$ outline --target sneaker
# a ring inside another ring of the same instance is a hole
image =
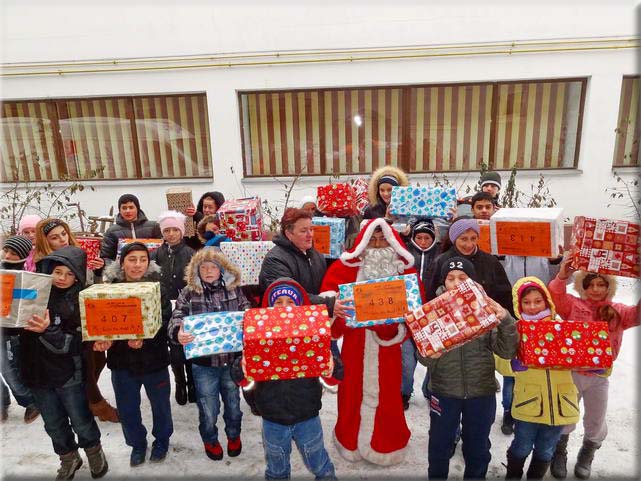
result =
[[[154,441],[151,452],[149,460],[151,462],[158,463],[164,461],[167,455],[168,449],[164,444],[158,443]]]
[[[229,457],[235,457],[239,455],[241,453],[242,449],[242,445],[241,441],[240,436],[236,438],[228,440],[227,451],[227,453]]]
[[[86,448],[85,451],[87,457],[92,478],[96,479],[103,477],[107,473],[108,469],[108,464],[100,443],[98,445],[91,448]]]
[[[81,458],[77,450],[70,453],[66,454],[60,456],[61,465],[57,473],[56,481],[68,480],[73,479],[76,471],[81,467],[83,463]]]
[[[25,409],[24,418],[24,422],[25,424],[29,424],[36,420],[40,415],[40,411],[35,407],[30,406]]]
[[[139,466],[145,462],[146,456],[146,448],[133,448],[130,457],[130,466],[133,467]]]
[[[214,443],[204,443],[204,446],[206,454],[209,458],[216,461],[218,460],[222,460],[223,456],[223,451],[222,447],[218,441]]]

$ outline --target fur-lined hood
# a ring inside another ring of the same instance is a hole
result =
[[[398,179],[400,186],[409,186],[409,181],[405,172],[398,168],[393,166],[383,166],[373,172],[368,186],[368,198],[371,206],[381,203],[381,200],[378,194],[378,180],[385,175],[391,175]]]
[[[585,271],[577,271],[574,275],[574,287],[581,299],[586,300],[587,298],[582,284],[586,276],[590,274],[595,274]],[[608,284],[608,292],[606,300],[611,301],[616,293],[617,287],[617,282],[615,277],[610,275],[602,274],[598,274],[598,276],[604,279]]]
[[[224,271],[222,274],[227,289],[232,290],[239,286],[241,281],[241,272],[238,267],[231,263],[229,259],[219,250],[212,247],[206,247],[196,252],[185,269],[185,280],[189,288],[198,294],[203,294],[203,289],[199,274],[199,267],[203,262],[210,261],[214,261],[222,266]]]
[[[520,279],[515,283],[512,290],[513,296],[513,304],[514,312],[517,318],[521,318],[521,309],[519,299],[519,293],[524,285],[533,285],[541,290],[541,291],[545,296],[551,312],[551,317],[553,320],[556,316],[556,308],[551,295],[544,283],[539,278],[532,276],[528,276]]]
[[[102,278],[104,283],[126,282],[124,271],[118,261],[114,261],[104,269]],[[150,261],[147,271],[145,273],[140,282],[160,282],[161,274],[161,267],[154,261]]]

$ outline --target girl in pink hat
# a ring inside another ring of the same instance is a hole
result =
[[[24,271],[35,272],[36,268],[34,258],[36,239],[35,241],[36,233],[36,224],[41,220],[40,216],[33,214],[22,216],[19,223],[18,230],[18,235],[22,235],[29,238],[32,242],[33,246],[24,264]]]

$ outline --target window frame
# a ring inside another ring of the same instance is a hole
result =
[[[613,149],[612,169],[630,169],[632,170],[641,168],[641,150],[638,144],[641,140],[641,134],[637,140],[637,158],[635,162],[627,165],[623,163],[617,163],[617,160],[623,161],[625,158],[625,145],[623,145],[622,159],[617,159],[618,149],[619,132],[620,128],[619,123],[621,114],[621,110],[623,106],[621,102],[626,80],[632,80],[637,79],[641,90],[641,75],[637,74],[631,74],[629,75],[622,75],[621,80],[619,98],[619,103],[617,113],[617,119],[615,129],[615,141]],[[637,106],[637,122],[641,124],[641,107]],[[632,139],[634,142],[634,131],[632,131]],[[639,92],[639,97],[641,97],[641,92]],[[638,124],[637,127],[641,127]]]

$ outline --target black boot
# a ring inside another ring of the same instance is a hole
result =
[[[569,439],[569,434],[563,434],[560,438],[551,462],[550,472],[555,479],[565,479],[567,476],[567,447]]]
[[[507,470],[505,478],[506,480],[517,479],[521,479],[523,474],[523,469],[526,458],[518,458],[512,454],[512,453],[508,448],[507,455]]]
[[[191,360],[186,360],[185,365],[186,376],[187,384],[187,394],[189,403],[195,403],[197,400],[197,394],[193,379],[192,364]]]
[[[538,480],[543,479],[551,463],[550,461],[545,461],[534,458],[532,458],[530,462],[526,476],[527,479],[536,479]]]
[[[174,375],[175,383],[175,398],[176,402],[180,405],[184,405],[188,402],[186,379],[185,381],[184,364],[177,362],[172,362],[171,366]]]
[[[595,451],[600,448],[600,443],[596,443],[588,440],[584,440],[583,445],[578,453],[577,462],[574,469],[575,476],[580,479],[588,479],[591,474],[591,466],[594,456]]]
[[[408,410],[409,408],[410,395],[408,395],[402,394],[402,398],[403,406],[404,410]]]
[[[514,420],[512,416],[510,411],[504,411],[501,428],[502,433],[506,435],[512,435],[514,432]]]

